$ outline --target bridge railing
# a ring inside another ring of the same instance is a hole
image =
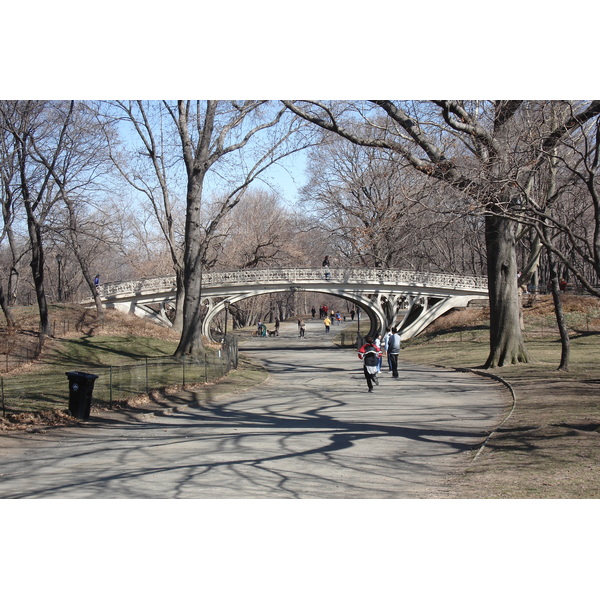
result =
[[[216,287],[229,284],[264,283],[283,281],[287,283],[307,283],[328,280],[334,283],[369,283],[378,282],[403,286],[425,286],[480,291],[487,291],[487,278],[479,276],[421,272],[405,270],[362,268],[325,269],[321,268],[269,268],[261,269],[205,273],[202,278],[203,286]],[[139,280],[107,283],[100,286],[101,296],[149,294],[155,292],[176,291],[176,282],[174,277],[162,276],[145,278]]]

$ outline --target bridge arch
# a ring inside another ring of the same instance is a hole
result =
[[[223,298],[215,303],[209,302],[209,306],[202,325],[202,334],[212,340],[211,325],[216,316],[225,309],[225,301],[233,304],[249,298],[261,295],[294,291],[310,292],[330,295],[351,301],[365,312],[370,322],[370,327],[368,335],[374,336],[384,331],[386,327],[386,315],[382,308],[372,301],[359,294],[348,291],[325,291],[316,287],[307,286],[297,287],[291,290],[289,286],[278,289],[257,290],[231,295]]]

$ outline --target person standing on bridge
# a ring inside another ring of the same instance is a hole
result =
[[[401,343],[400,336],[397,332],[397,328],[393,327],[391,335],[387,338],[385,347],[388,357],[388,362],[391,368],[393,378],[399,378],[398,369],[398,359]]]
[[[330,266],[329,257],[327,254],[324,259],[322,265],[325,271],[325,279],[328,281],[330,278]]]
[[[378,385],[379,383],[377,376],[377,366],[382,352],[376,347],[371,337],[366,337],[366,342],[358,351],[358,358],[363,360],[363,371],[368,387],[368,392],[373,392],[373,384]]]

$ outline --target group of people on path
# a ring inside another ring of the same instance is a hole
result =
[[[267,337],[267,327],[260,318],[257,324],[257,335],[260,337]],[[270,335],[279,336],[280,323],[280,319],[276,316],[275,321],[274,329],[268,334]]]
[[[401,344],[400,336],[395,328],[388,328],[383,338],[379,335],[374,338],[367,336],[364,344],[358,349],[358,358],[363,361],[363,371],[369,392],[374,392],[374,385],[379,385],[378,376],[381,372],[384,351],[387,357],[388,368],[394,379],[399,379],[398,366],[398,360]],[[306,325],[304,319],[298,318],[298,334],[301,339],[305,338]],[[258,325],[258,336],[266,336],[267,328],[260,319]],[[331,319],[326,312],[324,321],[326,333],[330,333]],[[278,336],[280,323],[276,318],[275,330],[271,333]]]
[[[343,318],[339,312],[330,311],[332,312],[329,316],[326,312],[323,321],[325,328],[325,332],[328,333],[330,332],[330,327],[335,321],[339,326]]]
[[[398,358],[401,344],[400,337],[396,328],[388,329],[382,340],[380,335],[374,339],[370,337],[365,337],[365,343],[358,351],[358,358],[363,361],[363,370],[369,392],[374,392],[374,385],[379,385],[378,375],[381,371],[383,351],[385,351],[387,356],[389,370],[392,374],[393,378],[398,379]]]

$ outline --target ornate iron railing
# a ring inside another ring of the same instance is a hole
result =
[[[389,285],[434,287],[452,289],[471,290],[479,292],[487,292],[487,277],[439,273],[430,273],[404,270],[357,268],[335,269],[326,270],[322,268],[271,268],[267,269],[204,273],[202,280],[203,285],[208,288],[232,284],[284,282],[294,284],[329,281],[336,284],[345,283],[361,283],[368,284],[379,283]],[[101,296],[136,295],[149,294],[156,292],[175,291],[176,287],[175,277],[169,276],[143,278],[139,280],[107,283],[100,286]]]

